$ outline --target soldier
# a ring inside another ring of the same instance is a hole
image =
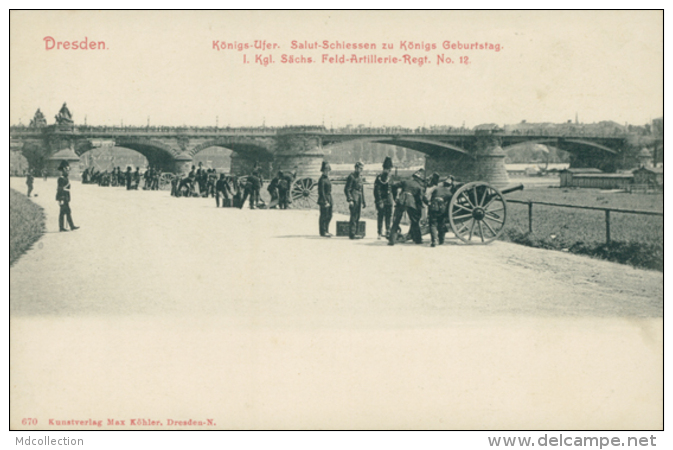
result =
[[[34,177],[31,170],[29,169],[27,173],[26,179],[27,191],[27,197],[30,197],[33,190],[34,181]]]
[[[241,203],[239,208],[242,209],[243,205],[245,204],[246,198],[250,197],[249,203],[250,209],[256,209],[258,205],[260,197],[260,191],[262,186],[262,182],[259,173],[259,169],[255,168],[251,175],[247,177],[244,193]]]
[[[126,178],[124,172],[122,172],[120,167],[118,165],[117,167],[117,186],[124,186]]]
[[[329,225],[332,218],[333,210],[333,201],[331,191],[331,182],[329,178],[329,175],[331,168],[328,162],[323,161],[321,169],[322,175],[319,180],[318,185],[318,203],[320,206],[319,229],[320,236],[329,238],[333,236],[329,232]]]
[[[127,169],[125,174],[125,178],[126,190],[131,190],[132,178],[133,178],[132,169],[130,166],[127,166]]]
[[[355,164],[355,171],[350,174],[347,179],[344,191],[349,205],[350,214],[349,235],[349,239],[362,239],[364,236],[358,234],[357,232],[361,211],[366,205],[363,187],[363,178],[360,176],[364,166],[360,161]]]
[[[374,185],[374,194],[377,211],[377,227],[378,239],[381,239],[383,224],[385,221],[385,237],[389,237],[393,205],[393,197],[390,182],[390,173],[393,167],[392,158],[386,157],[383,164],[383,172],[377,176]]]
[[[187,196],[191,197],[195,191],[196,174],[196,170],[194,165],[192,165],[191,169],[188,175],[189,189],[189,195]]]
[[[215,189],[216,207],[220,207],[220,198],[222,198],[222,207],[226,207],[230,206],[229,199],[229,195],[230,190],[227,182],[224,173],[222,173],[217,181],[215,185]]]
[[[401,220],[406,211],[411,223],[410,228],[410,233],[413,239],[416,244],[422,244],[422,235],[420,227],[420,221],[422,214],[423,204],[427,204],[427,200],[424,194],[424,170],[422,169],[413,174],[412,179],[393,184],[393,191],[401,190],[401,193],[397,196],[393,222],[390,233],[388,245],[393,246],[398,233]]]
[[[278,184],[280,180],[280,177],[283,173],[279,171],[278,175],[275,176],[270,182],[267,189],[270,195],[270,203],[269,205],[270,209],[275,209],[279,202],[279,195]]]
[[[242,192],[241,182],[238,177],[233,176],[231,181],[231,185],[233,188],[233,192],[232,201],[233,207],[240,208],[242,203]]]
[[[161,170],[162,169],[158,168],[153,172],[151,190],[158,190],[159,188],[159,180],[161,176]]]
[[[178,188],[179,183],[181,180],[181,175],[178,174],[178,175],[172,178],[171,183],[171,196],[179,197]]]
[[[210,196],[215,197],[215,186],[217,179],[217,174],[215,170],[216,169],[208,169],[207,174],[207,196]]]
[[[139,167],[136,167],[136,170],[133,175],[133,182],[132,189],[137,190],[138,190],[139,185],[140,181],[140,171]]]
[[[178,184],[176,194],[177,198],[182,196],[187,197],[191,197],[192,187],[192,183],[190,178],[188,176],[181,178]]]
[[[67,161],[62,161],[59,166],[59,170],[63,173],[57,180],[57,190],[56,199],[59,203],[60,208],[59,219],[59,231],[63,232],[68,231],[64,225],[64,219],[66,219],[71,230],[75,230],[80,228],[74,225],[71,215],[71,210],[69,206],[70,198],[70,182],[68,178],[68,174],[70,169],[69,165]]]
[[[445,236],[447,231],[446,220],[448,213],[448,206],[451,200],[453,193],[453,177],[449,176],[445,181],[441,183],[433,190],[430,198],[428,216],[431,238],[431,247],[444,244]]]
[[[149,190],[151,185],[151,178],[153,170],[154,169],[150,166],[145,172],[143,175],[144,181],[144,185],[143,189],[145,190]]]
[[[291,201],[290,196],[291,192],[290,191],[294,178],[291,173],[285,173],[279,170],[278,175],[279,180],[278,183],[279,209],[287,209],[289,204]]]

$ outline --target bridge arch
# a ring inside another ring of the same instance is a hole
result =
[[[162,142],[150,139],[126,138],[115,139],[115,147],[126,148],[138,152],[146,158],[150,166],[157,167],[164,171],[174,171],[176,151]]]
[[[193,157],[200,152],[208,148],[214,147],[218,147],[230,150],[241,155],[252,159],[269,160],[273,160],[273,153],[269,150],[268,146],[251,139],[236,139],[221,138],[217,139],[209,140],[196,145],[186,153]]]
[[[507,151],[512,148],[527,144],[534,144],[551,145],[559,149],[567,152],[576,154],[586,152],[607,154],[610,155],[617,155],[618,151],[594,141],[590,141],[577,138],[543,138],[541,139],[529,139],[522,141],[503,147],[503,151]]]
[[[230,173],[238,175],[248,175],[256,165],[261,168],[263,176],[267,178],[271,176],[273,169],[274,154],[269,149],[268,144],[260,142],[254,139],[236,138],[220,138],[210,140],[200,143],[193,147],[186,153],[193,157],[205,149],[216,147],[232,151]]]
[[[455,158],[461,158],[466,157],[474,159],[474,156],[470,154],[467,150],[459,146],[449,143],[419,138],[395,136],[375,137],[358,137],[354,136],[351,138],[340,139],[326,143],[325,148],[333,147],[346,142],[365,142],[385,144],[406,148],[435,157],[449,155]]]

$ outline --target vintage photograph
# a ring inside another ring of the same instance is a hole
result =
[[[9,429],[29,431],[181,430],[575,430],[663,431],[663,11],[13,11],[9,13],[10,106]]]

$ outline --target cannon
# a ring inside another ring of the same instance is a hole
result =
[[[473,244],[480,245],[487,244],[498,238],[503,232],[506,220],[507,205],[504,196],[509,193],[524,189],[523,183],[500,190],[486,182],[478,181],[454,185],[454,191],[447,207],[447,223],[449,228],[457,238],[467,244]],[[421,230],[424,235],[429,234],[430,230],[426,220],[421,220]],[[398,241],[405,242],[412,239],[411,234],[398,234]]]
[[[447,211],[450,228],[456,237],[467,244],[487,244],[498,238],[503,232],[506,221],[507,204],[504,195],[519,190],[523,190],[523,183],[500,190],[485,182],[477,181],[458,186],[451,198]]]

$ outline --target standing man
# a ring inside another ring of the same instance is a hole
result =
[[[137,165],[136,170],[133,175],[133,180],[132,189],[137,190],[138,190],[139,185],[140,181],[140,170],[138,166]]]
[[[364,197],[363,182],[361,175],[364,166],[362,162],[357,162],[355,165],[355,171],[350,174],[347,179],[344,191],[349,205],[350,213],[349,236],[350,239],[361,239],[365,237],[357,233],[361,210],[366,207],[366,202]]]
[[[131,190],[132,179],[133,177],[132,170],[131,166],[127,166],[127,169],[125,174],[125,178],[126,190]]]
[[[27,191],[27,197],[30,197],[33,189],[34,179],[32,172],[33,171],[29,169],[27,173],[26,179]]]
[[[69,165],[67,161],[62,161],[59,166],[59,170],[61,171],[62,175],[58,178],[56,199],[59,203],[60,208],[59,219],[59,231],[63,232],[68,231],[64,225],[64,218],[66,218],[71,230],[75,230],[80,228],[74,225],[71,215],[71,210],[69,206],[70,198],[70,182],[68,178],[68,174],[70,169]]]
[[[431,236],[431,247],[444,244],[445,236],[447,231],[446,222],[448,214],[448,208],[453,192],[453,177],[449,176],[446,180],[435,187],[431,194],[428,215],[429,224]]]
[[[278,180],[277,182],[278,200],[278,209],[287,209],[288,205],[288,201],[289,191],[290,185],[286,176],[280,169],[277,176]]]
[[[332,218],[333,208],[333,201],[331,191],[331,182],[329,178],[329,175],[331,168],[328,162],[323,161],[321,169],[322,175],[319,180],[318,185],[318,203],[320,206],[319,229],[320,236],[329,238],[333,236],[329,232],[329,225]]]
[[[423,204],[428,202],[424,194],[424,170],[421,169],[413,174],[412,180],[407,180],[397,183],[393,186],[394,190],[401,190],[401,192],[397,197],[392,227],[390,232],[388,245],[393,246],[395,243],[396,236],[399,231],[399,226],[405,211],[410,219],[410,233],[413,239],[416,244],[422,244],[422,235],[420,227],[420,221],[422,214]]]
[[[377,225],[378,239],[381,239],[383,224],[385,220],[385,238],[389,236],[392,215],[393,203],[393,197],[390,182],[390,173],[393,167],[392,158],[386,157],[383,163],[383,172],[377,176],[374,185],[374,194],[377,211]]]

